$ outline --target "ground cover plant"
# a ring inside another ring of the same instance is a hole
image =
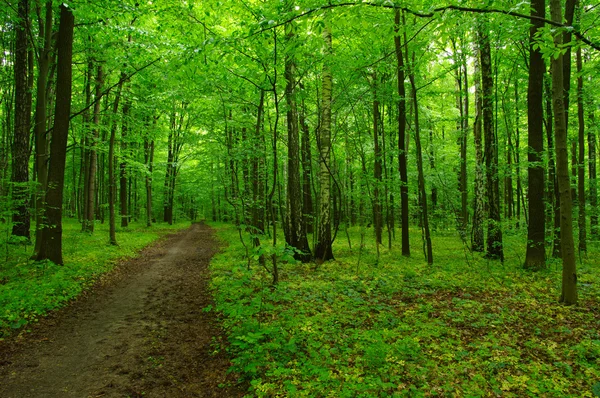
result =
[[[560,262],[552,263],[545,271],[529,272],[522,269],[521,233],[506,234],[506,250],[513,253],[504,264],[467,252],[454,232],[434,234],[434,242],[444,260],[428,267],[419,251],[421,242],[415,241],[412,258],[401,257],[398,247],[382,250],[378,261],[373,246],[360,247],[360,229],[350,230],[353,250],[339,240],[335,245],[337,259],[319,266],[289,262],[281,266],[280,283],[274,288],[269,274],[255,261],[249,269],[234,227],[219,226],[219,235],[230,245],[211,262],[217,311],[222,313],[234,356],[234,369],[250,380],[253,396],[321,396],[344,397],[427,396],[542,396],[553,397],[576,396],[600,396],[600,282],[598,257],[591,255],[580,259],[581,300],[579,306],[563,306],[556,301],[560,293]]]
[[[63,222],[65,266],[60,266],[48,261],[36,262],[30,259],[33,246],[10,243],[10,235],[6,230],[0,242],[2,249],[2,260],[0,266],[0,339],[50,311],[64,305],[94,283],[102,275],[112,270],[119,259],[134,257],[140,249],[167,233],[186,227],[190,223],[179,223],[174,225],[158,224],[150,228],[137,223],[131,224],[130,227],[118,230],[119,246],[108,245],[108,225],[98,224],[96,234],[81,233],[81,224],[75,220],[69,219]]]

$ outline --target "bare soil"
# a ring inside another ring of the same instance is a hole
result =
[[[227,373],[230,363],[225,348],[225,336],[214,313],[202,310],[213,302],[208,288],[209,276],[208,265],[211,258],[218,250],[218,244],[213,237],[213,231],[205,224],[193,224],[189,229],[168,236],[143,250],[137,258],[121,263],[111,274],[85,295],[67,307],[55,312],[31,328],[31,332],[0,342],[0,398],[51,397],[242,397],[246,388],[238,383],[235,374]]]

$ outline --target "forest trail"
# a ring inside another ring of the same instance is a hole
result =
[[[193,224],[190,228],[167,237],[144,249],[139,257],[122,263],[103,283],[71,305],[44,319],[22,338],[14,338],[0,343],[0,398],[51,397],[241,397],[245,392],[235,386],[234,376],[226,373],[229,363],[225,350],[214,353],[216,344],[222,344],[225,338],[220,329],[214,313],[201,311],[213,302],[208,287],[209,278],[208,265],[211,258],[218,250],[218,244],[213,237],[213,231],[205,224]],[[219,389],[219,384],[234,386]]]

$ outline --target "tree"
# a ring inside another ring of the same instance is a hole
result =
[[[72,12],[64,3],[60,8],[60,18],[58,36],[57,82],[55,115],[51,146],[48,176],[48,188],[46,196],[47,207],[46,212],[46,226],[43,230],[41,247],[36,257],[37,261],[47,259],[57,264],[63,264],[62,251],[62,208],[67,144],[71,103],[72,79],[72,51],[74,20]]]
[[[13,192],[13,199],[16,203],[14,213],[12,218],[13,222],[12,235],[22,237],[29,241],[30,237],[30,220],[28,195],[29,171],[29,158],[30,152],[29,148],[31,113],[31,98],[29,94],[28,83],[29,72],[28,67],[28,40],[27,36],[29,28],[29,0],[19,0],[18,5],[18,21],[16,29],[14,72],[15,80],[15,101],[13,147],[13,155],[11,181]]]
[[[563,67],[563,57],[560,49],[563,43],[562,33],[558,30],[554,34],[554,43],[556,51],[552,58],[552,90],[556,159],[556,168],[560,197],[560,215],[561,249],[563,264],[561,297],[559,301],[568,305],[576,304],[578,299],[577,292],[577,279],[573,235],[571,192],[569,170],[564,96]],[[551,18],[556,22],[562,21],[562,11],[560,0],[550,0]]]
[[[545,187],[543,157],[543,86],[545,65],[539,47],[536,43],[536,36],[543,27],[543,22],[535,20],[530,27],[529,58],[528,108],[528,196],[529,218],[526,255],[525,260],[525,268],[537,270],[545,267],[545,222],[544,193]],[[545,18],[545,0],[532,0],[531,15],[541,18]]]
[[[332,91],[332,74],[330,68],[329,62],[331,62],[332,48],[332,36],[327,13],[325,14],[325,27],[323,31],[323,37],[325,44],[325,58],[322,73],[322,100],[321,104],[322,114],[322,120],[318,138],[319,156],[319,176],[320,188],[318,233],[317,242],[315,246],[315,258],[321,262],[333,259],[332,245],[330,197],[331,197],[330,155],[331,149],[331,113]]]
[[[491,52],[489,39],[488,28],[479,23],[477,31],[479,51],[481,66],[482,92],[482,110],[484,145],[484,152],[486,171],[486,192],[488,215],[488,230],[486,256],[495,259],[504,260],[502,239],[499,185],[498,162],[498,147],[497,136],[495,136],[493,126],[494,119],[493,108],[493,80],[491,60]]]
[[[288,204],[287,219],[287,231],[286,238],[287,244],[296,249],[295,258],[307,263],[312,257],[308,243],[302,210],[302,200],[300,176],[300,147],[297,104],[296,99],[296,62],[292,48],[295,44],[295,28],[291,21],[286,27],[286,45],[288,49],[285,56],[285,77],[286,81],[285,96],[287,107],[288,152],[287,157],[288,163],[287,200]],[[291,0],[288,5],[288,10],[292,8]]]

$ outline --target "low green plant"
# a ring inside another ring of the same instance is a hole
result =
[[[221,313],[229,338],[234,370],[248,378],[253,396],[327,397],[454,396],[556,397],[597,395],[600,378],[600,327],[597,316],[600,300],[600,276],[597,257],[591,255],[580,264],[581,304],[577,307],[566,307],[557,303],[560,289],[560,268],[553,267],[534,274],[521,268],[523,237],[516,233],[506,235],[506,251],[513,254],[502,264],[465,251],[458,236],[440,233],[434,236],[438,262],[428,267],[415,244],[412,258],[403,257],[397,244],[390,250],[380,248],[380,257],[370,256],[376,250],[366,242],[360,267],[356,267],[359,251],[337,242],[334,248],[336,261],[326,262],[318,267],[292,262],[280,265],[280,284],[272,287],[269,273],[257,265],[248,269],[243,250],[232,227],[218,224],[219,236],[230,245],[211,262],[212,281],[217,311]],[[355,248],[359,248],[360,230],[349,230]]]

